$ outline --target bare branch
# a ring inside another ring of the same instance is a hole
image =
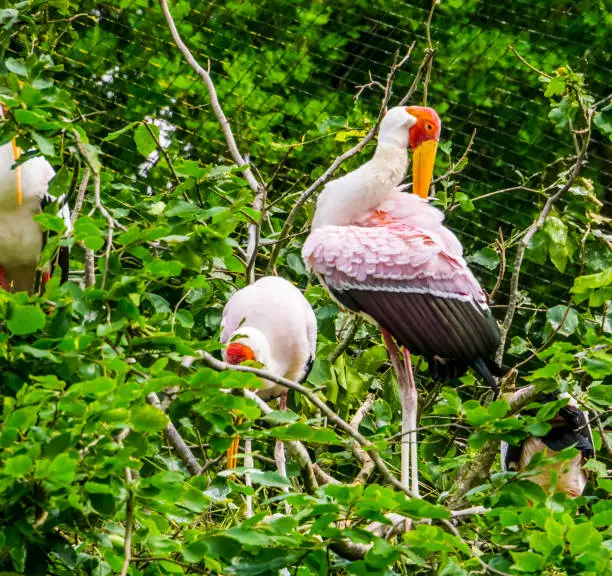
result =
[[[336,158],[320,177],[315,180],[301,195],[290,211],[283,225],[278,241],[273,249],[267,269],[267,274],[274,274],[276,261],[288,235],[298,212],[321,186],[326,183],[339,167],[347,160],[357,154],[373,139],[386,112],[387,105],[390,99],[392,82],[400,68],[408,60],[415,45],[414,41],[401,61],[397,62],[397,55],[394,63],[391,67],[387,76],[384,95],[376,121],[365,137],[353,147]]]
[[[90,287],[95,286],[95,265],[94,254],[93,250],[85,247],[85,286]]]
[[[166,436],[177,453],[185,465],[188,471],[193,475],[197,475],[202,473],[203,469],[193,454],[189,447],[183,439],[170,420],[164,430]],[[154,393],[147,394],[147,402],[161,411],[161,405],[158,396]]]
[[[128,492],[128,496],[126,504],[126,520],[125,527],[124,550],[124,559],[121,571],[119,576],[127,576],[131,560],[131,546],[133,530],[134,498],[133,490],[131,486],[132,478],[132,474],[130,469],[126,467],[125,474]]]
[[[368,453],[360,447],[360,445],[356,442],[352,442],[352,449],[355,455],[363,465],[355,478],[353,483],[366,483],[375,468],[374,462]],[[369,393],[361,406],[352,418],[350,423],[353,429],[357,431],[362,420],[372,407],[375,400],[375,394]]]
[[[494,287],[488,297],[488,303],[493,301],[502,282],[505,275],[506,267],[506,254],[505,243],[501,226],[498,231],[499,235],[499,239],[495,241],[500,254],[500,267]]]
[[[72,211],[71,218],[71,224],[73,228],[75,223],[79,215],[83,205],[84,199],[91,172],[89,166],[86,166],[79,187],[74,207]]]
[[[197,61],[181,38],[176,27],[175,23],[169,10],[167,0],[158,0],[172,36],[175,43],[189,65],[200,77],[205,85],[209,95],[212,109],[222,129],[228,149],[235,164],[239,167],[244,167],[243,174],[254,194],[253,209],[261,214],[259,221],[262,221],[265,204],[266,187],[258,181],[239,150],[229,123],[219,102],[215,86],[210,75],[210,70],[205,70]],[[248,225],[249,235],[247,249],[247,259],[251,277],[246,279],[252,282],[254,263],[250,262],[255,260],[259,238],[259,224],[253,223]]]
[[[539,75],[549,79],[549,80],[553,78],[546,73],[539,70],[532,65],[520,55],[516,49],[511,45],[507,46],[511,52],[526,66],[533,71]]]
[[[360,317],[354,314],[351,318],[349,326],[345,328],[345,333],[343,338],[329,356],[328,361],[332,364],[341,356],[348,347],[353,339],[360,325]]]

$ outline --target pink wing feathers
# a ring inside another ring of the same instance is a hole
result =
[[[440,211],[428,205],[426,201],[414,195],[396,192],[390,195],[375,211],[354,226],[327,226],[314,230],[308,238],[303,249],[303,259],[325,279],[330,288],[338,290],[355,289],[385,290],[429,294],[473,302],[481,307],[487,307],[485,295],[462,257],[462,247],[453,233],[442,225],[443,216]]]
[[[317,272],[337,299],[349,308],[369,315],[411,351],[428,357],[454,360],[458,372],[464,371],[468,364],[489,358],[499,343],[499,332],[487,306],[485,295],[462,256],[462,247],[452,232],[443,226],[443,214],[416,195],[393,192],[372,212],[351,226],[324,226],[313,230],[303,247],[304,261]]]

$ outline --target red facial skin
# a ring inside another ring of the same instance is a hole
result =
[[[253,350],[247,346],[238,342],[234,342],[229,344],[226,350],[226,357],[228,363],[234,365],[238,365],[248,360],[254,360],[255,356]]]
[[[411,106],[406,108],[406,111],[418,120],[409,130],[409,139],[410,145],[413,150],[425,141],[430,140],[438,141],[440,136],[441,128],[441,122],[437,113],[432,108],[419,106]]]

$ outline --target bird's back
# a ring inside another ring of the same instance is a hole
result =
[[[302,377],[310,358],[314,356],[316,341],[316,319],[310,305],[299,290],[288,281],[277,277],[265,277],[233,294],[224,309],[222,324],[221,341],[227,343],[232,334],[243,325],[258,329],[266,338],[273,354],[278,375],[296,380]]]

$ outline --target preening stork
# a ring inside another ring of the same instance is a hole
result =
[[[56,200],[48,192],[48,185],[55,173],[50,164],[42,157],[31,158],[19,166],[14,165],[21,154],[14,140],[0,147],[0,286],[7,290],[20,291],[28,291],[31,295],[34,290],[38,265],[43,243],[43,233],[39,224],[32,219],[47,204]],[[62,281],[68,280],[68,248],[62,247],[59,251],[56,263],[61,267]],[[60,215],[64,218],[67,228],[70,229],[70,213],[67,205],[63,204],[60,209]],[[50,274],[47,270],[41,274],[43,282],[47,280]],[[4,119],[4,108],[1,115]]]
[[[588,413],[581,410],[576,400],[567,393],[559,394],[553,393],[541,397],[538,402],[544,404],[567,398],[568,404],[560,409],[549,422],[551,429],[545,436],[528,438],[519,445],[511,446],[503,442],[501,448],[501,457],[502,469],[521,472],[527,468],[535,454],[542,453],[547,457],[555,456],[561,451],[570,447],[575,447],[580,451],[573,459],[541,465],[533,476],[529,476],[528,480],[538,484],[547,492],[554,485],[557,491],[562,491],[572,498],[580,497],[588,481],[583,466],[587,459],[594,457],[594,448]]]
[[[416,429],[416,395],[410,364],[410,352],[426,356],[432,376],[445,379],[462,375],[472,365],[495,390],[498,368],[492,358],[500,340],[498,327],[487,305],[485,294],[464,260],[462,247],[455,235],[443,225],[444,214],[429,204],[427,198],[431,182],[441,124],[437,113],[431,108],[412,106],[391,108],[381,122],[376,150],[372,159],[354,171],[328,183],[319,196],[310,234],[303,247],[303,259],[316,273],[337,300],[351,310],[366,314],[380,325],[392,359],[395,349],[391,336],[405,348],[406,371],[396,366],[403,408],[402,433]],[[413,194],[403,193],[401,184],[408,168],[408,146],[413,152]],[[409,452],[407,444],[402,442],[402,480],[407,486]],[[416,466],[416,438],[411,435],[412,450],[413,491],[418,493]]]
[[[317,323],[314,313],[309,303],[298,289],[288,281],[278,277],[264,277],[237,292],[228,301],[223,311],[220,341],[228,345],[223,353],[225,362],[236,365],[248,360],[253,360],[262,364],[266,370],[277,376],[303,383],[309,373],[316,354]],[[267,400],[280,396],[282,409],[286,407],[286,388],[264,380],[258,394],[262,399]],[[228,468],[235,468],[238,443],[237,438],[228,452]],[[278,460],[282,444],[277,442],[276,451]]]

